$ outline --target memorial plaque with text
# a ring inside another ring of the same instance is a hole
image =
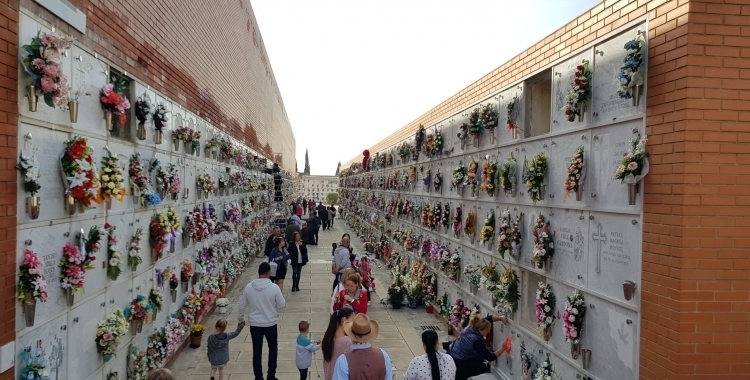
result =
[[[33,334],[26,334],[18,336],[16,344],[16,353],[17,362],[20,363],[20,352],[28,347],[33,355],[38,349],[42,349],[44,360],[45,358],[49,364],[47,368],[50,372],[50,379],[59,380],[76,379],[68,376],[68,359],[71,355],[68,344],[68,336],[70,330],[66,331],[61,328],[69,323],[66,315],[61,315],[43,324],[39,322],[39,304],[37,304],[37,316],[35,329]],[[24,366],[22,365],[16,365],[15,370],[19,379]],[[78,337],[71,335],[74,339],[83,340]]]
[[[550,220],[554,243],[555,251],[550,272],[556,278],[580,286],[586,286],[587,280],[587,273],[589,234],[588,212],[581,212],[570,210],[556,210],[554,216],[544,215]]]
[[[587,107],[582,122],[577,118],[572,122],[568,121],[564,109],[567,103],[567,95],[572,86],[575,76],[576,68],[585,60],[589,62],[589,69],[594,71],[594,66],[591,62],[591,57],[592,53],[591,49],[588,49],[581,54],[571,58],[554,67],[553,84],[552,95],[553,93],[552,120],[552,131],[554,132],[574,128],[578,128],[589,123],[590,107]]]
[[[588,166],[587,175],[587,192],[594,192],[597,196],[588,201],[592,206],[614,210],[626,210],[638,213],[642,206],[643,183],[641,185],[641,194],[637,195],[636,205],[628,206],[628,188],[618,180],[611,179],[624,154],[628,151],[630,138],[638,137],[638,133],[642,133],[643,127],[641,119],[598,128],[592,130],[592,142],[590,151],[586,162]]]
[[[619,300],[624,301],[622,285],[624,281],[632,281],[639,285],[640,281],[641,265],[642,233],[636,216],[598,213],[592,212],[593,219],[589,221],[589,235],[587,239],[589,243],[588,272],[588,287],[591,292],[602,294]],[[636,294],[630,302],[637,303],[639,288]],[[638,223],[633,225],[634,219]]]
[[[550,157],[548,163],[548,188],[550,196],[549,203],[564,207],[568,206],[575,207],[585,207],[588,201],[590,192],[584,191],[590,186],[586,186],[586,177],[587,167],[585,163],[588,157],[590,148],[590,135],[589,131],[581,132],[552,138],[550,153]],[[565,187],[568,176],[568,169],[571,158],[575,155],[576,151],[581,145],[584,148],[584,167],[582,171],[582,201],[576,201],[576,192],[571,192],[566,195]]]

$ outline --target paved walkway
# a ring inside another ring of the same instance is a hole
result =
[[[342,221],[337,221],[332,230],[321,231],[319,237],[320,245],[308,247],[311,263],[304,267],[300,284],[300,292],[291,292],[291,270],[288,274],[283,291],[288,306],[280,312],[279,353],[277,375],[278,380],[299,380],[299,373],[295,364],[295,345],[299,320],[310,320],[312,340],[321,339],[328,323],[332,280],[330,271],[331,243],[339,240],[344,231],[354,235]],[[377,293],[373,293],[368,315],[380,323],[380,334],[375,344],[388,352],[397,370],[396,375],[399,380],[414,356],[423,354],[420,336],[423,326],[438,325],[443,336],[445,329],[434,316],[425,313],[424,308],[392,310],[381,305],[378,293],[385,297],[387,287],[392,281],[389,271],[383,266],[373,265]],[[252,345],[247,326],[241,335],[230,342],[230,361],[225,369],[224,380],[252,380]],[[186,348],[171,367],[178,379],[192,379],[208,380],[210,376],[210,365],[206,357],[205,343],[201,348],[195,349]],[[233,331],[237,323],[237,300],[246,283],[257,277],[257,267],[262,260],[256,260],[252,268],[246,271],[239,280],[242,286],[236,286],[228,295],[230,306],[226,315],[214,313],[206,325],[207,332],[212,332],[216,320],[223,317],[229,321],[228,331]],[[323,378],[322,355],[317,352],[316,357],[321,378]],[[356,252],[362,252],[361,241],[355,237],[353,244]],[[310,370],[309,379],[315,380],[317,376],[314,363]],[[266,368],[267,348],[264,343],[263,359],[265,375]]]

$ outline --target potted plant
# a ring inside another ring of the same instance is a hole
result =
[[[398,275],[392,285],[388,289],[388,300],[391,305],[393,309],[400,309],[402,305],[405,295],[405,289],[402,277]]]
[[[227,308],[229,304],[229,300],[226,298],[218,298],[216,302],[216,304],[218,308],[218,312],[222,314],[226,313],[227,312]]]
[[[193,324],[190,328],[190,348],[197,348],[201,346],[201,342],[204,331],[204,327],[200,324]]]

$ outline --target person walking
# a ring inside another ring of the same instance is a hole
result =
[[[272,283],[269,278],[271,269],[269,263],[264,262],[259,265],[258,273],[259,277],[248,284],[240,297],[238,311],[238,323],[244,322],[247,315],[249,324],[253,350],[253,371],[255,380],[264,380],[262,362],[263,339],[266,340],[269,350],[267,379],[274,380],[276,374],[278,351],[278,331],[277,322],[279,318],[278,310],[286,307],[286,302],[280,288]]]
[[[300,373],[300,380],[307,380],[308,376],[308,370],[312,363],[313,353],[321,349],[321,341],[312,341],[308,338],[309,330],[309,321],[300,321],[298,326],[299,332],[296,342],[296,349],[295,362]]]
[[[274,242],[275,238],[280,237],[281,233],[281,229],[277,226],[274,226],[272,230],[272,234],[267,238],[266,243],[264,250],[265,256],[270,257],[271,251],[275,248],[276,244]]]
[[[402,380],[454,380],[456,375],[456,366],[453,359],[450,355],[439,352],[440,344],[437,333],[433,330],[425,330],[421,336],[425,354],[412,359]]]
[[[492,326],[492,322],[499,321],[507,324],[507,319],[503,317],[491,316],[484,318],[477,314],[472,314],[470,317],[469,325],[461,331],[459,337],[450,344],[448,353],[454,360],[456,368],[456,380],[466,380],[471,377],[479,375],[488,372],[488,367],[483,363],[486,361],[492,363],[504,353],[506,352],[506,345],[504,342],[502,347],[492,353],[485,345],[484,339],[491,332]]]
[[[354,315],[354,311],[350,309],[343,309],[332,314],[329,319],[329,323],[324,335],[322,342],[322,350],[324,361],[323,363],[325,380],[332,380],[333,376],[334,368],[336,362],[339,357],[349,350],[352,343],[351,339],[346,334],[343,325]]]
[[[283,291],[283,286],[287,270],[287,261],[290,257],[290,256],[286,247],[286,242],[283,238],[279,237],[275,239],[276,247],[271,253],[270,258],[270,262],[276,264],[276,270],[271,279],[273,283],[277,284],[280,290]]]
[[[309,237],[309,241],[311,245],[317,245],[318,243],[319,233],[320,227],[322,223],[320,219],[317,215],[317,211],[311,211],[311,215],[308,221],[308,228],[310,232]]]
[[[350,238],[347,236],[343,237],[340,245],[335,249],[334,254],[332,268],[332,272],[335,276],[332,288],[332,292],[341,281],[341,277],[345,269],[352,268],[352,264],[349,258],[350,252],[349,248],[350,242]]]
[[[239,335],[245,325],[244,321],[239,323],[235,331],[227,334],[225,332],[227,325],[227,321],[224,319],[218,319],[215,325],[216,333],[209,336],[207,340],[207,355],[209,362],[211,365],[211,380],[215,380],[215,376],[218,371],[218,379],[223,380],[223,372],[224,368],[229,361],[229,341]]]
[[[334,205],[331,205],[329,209],[329,213],[330,227],[333,227],[336,214],[337,214],[337,210]]]
[[[296,206],[295,211],[297,216],[301,219],[304,213],[302,206],[301,207],[300,203],[297,203]]]
[[[372,346],[372,342],[376,341],[379,331],[379,324],[371,319],[365,314],[357,314],[348,321],[343,324],[344,331],[352,342],[348,352],[338,358],[334,367],[333,380],[393,380],[392,364],[389,356],[385,350]]]
[[[293,242],[288,249],[291,260],[291,264],[293,272],[292,280],[293,282],[291,292],[299,291],[299,285],[302,267],[306,265],[309,260],[308,255],[308,251],[301,237],[301,233],[295,233],[293,236]]]
[[[328,224],[329,214],[328,210],[321,204],[318,209],[318,216],[321,218],[323,230],[325,230],[328,228]]]
[[[296,215],[292,215],[287,222],[287,225],[285,231],[285,238],[290,245],[293,241],[293,236],[295,232],[301,232],[301,221]]]
[[[312,199],[309,199],[307,205],[308,209],[308,213],[311,214],[312,214],[313,210],[315,204]]]

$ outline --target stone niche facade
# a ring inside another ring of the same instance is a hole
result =
[[[381,236],[371,221],[383,221],[388,230],[413,229],[417,235],[460,247],[462,264],[494,262],[515,268],[521,280],[521,304],[510,326],[496,325],[494,340],[496,348],[509,336],[514,343],[510,358],[503,357],[494,364],[492,372],[504,379],[521,377],[521,350],[542,361],[548,353],[560,379],[706,379],[718,376],[740,380],[750,376],[750,324],[750,262],[747,237],[750,183],[747,179],[750,110],[747,34],[750,5],[735,1],[605,0],[383,140],[369,146],[370,157],[390,152],[402,142],[413,142],[419,124],[441,130],[448,150],[442,157],[402,163],[395,157],[393,166],[342,177],[342,192],[353,207],[360,207],[359,224]],[[397,197],[419,204],[438,203],[450,205],[452,217],[456,206],[477,211],[477,235],[488,213],[493,209],[499,226],[501,211],[508,209],[514,217],[523,211],[523,244],[519,258],[501,259],[494,249],[446,231],[422,229],[418,219],[394,218],[386,224],[384,206]],[[521,183],[513,197],[498,191],[494,198],[482,193],[473,198],[467,189],[462,197],[448,189],[453,170],[460,161],[467,166],[472,157],[480,164],[488,157],[502,166],[513,153],[520,165],[542,151],[548,156],[545,198],[534,206]],[[560,317],[566,296],[577,289],[586,295],[587,315],[581,346],[592,351],[591,366],[584,370],[581,358],[574,360],[563,337],[562,321],[557,319],[550,342],[545,342],[534,322],[534,294],[539,281],[553,285]],[[638,105],[618,97],[616,79],[625,52],[622,46],[640,29],[646,32],[643,94]],[[630,137],[647,134],[650,171],[642,183],[635,205],[628,205],[627,187],[611,177]],[[593,73],[593,97],[582,121],[567,122],[561,110],[575,64],[588,59]],[[487,102],[497,107],[501,118],[494,145],[485,134],[477,148],[468,140],[464,150],[456,138],[457,129],[472,109]],[[550,220],[557,252],[550,271],[542,271],[530,266],[533,243],[530,228],[539,214]],[[378,189],[379,178],[410,170],[411,164],[443,174],[443,192],[426,191],[418,174],[413,191]],[[583,200],[562,199],[567,162],[579,145],[584,147],[586,164]],[[488,295],[480,290],[475,296],[463,277],[456,283],[439,273],[438,295],[448,292],[451,301],[461,296],[468,306],[476,302],[485,313],[492,308]],[[516,140],[504,127],[505,106],[515,95],[520,99],[515,117],[522,128]],[[637,284],[633,298],[625,301],[622,285],[626,280]],[[363,160],[361,154],[342,165],[343,173]],[[533,102],[546,97],[549,103],[535,106]],[[365,205],[375,199],[382,202],[375,208]],[[362,188],[370,177],[375,188]]]

